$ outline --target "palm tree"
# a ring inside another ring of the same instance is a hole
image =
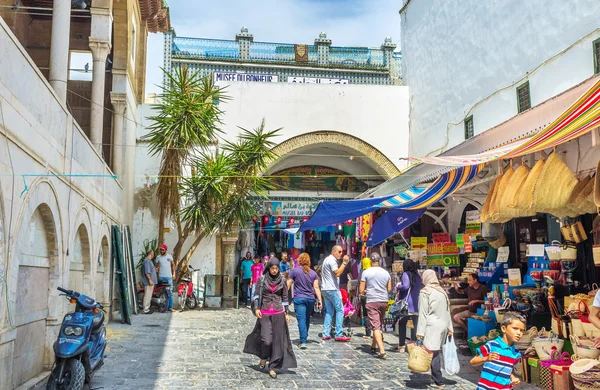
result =
[[[161,86],[162,92],[159,96],[159,102],[152,107],[158,114],[148,118],[152,123],[149,134],[141,138],[149,143],[149,155],[154,156],[161,155],[157,193],[160,210],[159,221],[158,242],[163,244],[165,219],[170,217],[175,220],[180,238],[184,233],[179,219],[180,201],[179,187],[182,180],[184,166],[189,163],[195,150],[204,150],[216,143],[223,112],[217,102],[229,99],[223,93],[223,89],[215,86],[212,75],[202,76],[197,72],[191,72],[184,66],[176,69],[173,75],[163,70],[166,75],[166,84]],[[173,255],[176,260],[179,254],[174,251]]]
[[[255,211],[248,200],[249,195],[266,198],[268,191],[274,188],[270,177],[261,175],[268,169],[268,163],[275,157],[271,149],[276,145],[273,141],[281,129],[265,131],[265,121],[263,120],[258,128],[251,130],[243,129],[236,142],[225,142],[221,152],[200,154],[194,161],[195,174],[183,180],[181,187],[181,194],[184,205],[180,214],[182,221],[185,225],[184,230],[195,232],[195,239],[189,250],[182,258],[179,264],[179,270],[184,272],[197,247],[203,238],[221,232],[227,232],[238,228],[238,224],[250,220]]]

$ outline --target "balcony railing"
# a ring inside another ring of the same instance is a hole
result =
[[[319,61],[319,47],[315,45],[308,45],[308,62],[296,62],[294,44],[261,42],[254,42],[248,43],[250,48],[248,53],[240,52],[241,43],[233,40],[223,40],[199,38],[173,37],[172,56],[176,58],[231,61],[287,64],[301,66],[318,66],[352,68],[381,69],[395,68],[386,63],[385,51],[377,48],[357,47],[329,47],[327,61]],[[391,55],[392,61],[396,61],[395,57]]]

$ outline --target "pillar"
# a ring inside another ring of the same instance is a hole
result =
[[[319,65],[325,65],[329,63],[329,53],[332,42],[329,38],[328,40],[325,32],[321,32],[318,39],[314,41],[315,46],[317,46],[318,59],[317,61]]]
[[[49,73],[49,81],[52,87],[58,96],[61,102],[66,104],[69,54],[71,7],[71,0],[54,0],[52,19],[51,42]]]
[[[223,278],[223,285],[221,307],[226,308],[231,308],[235,307],[235,283],[233,283],[233,278],[236,274],[235,269],[235,249],[238,238],[237,232],[234,234],[227,234],[221,235],[221,265],[220,274],[224,275]],[[219,274],[219,266],[217,263],[217,274]]]
[[[91,111],[90,126],[91,142],[100,154],[102,153],[103,123],[106,60],[111,48],[112,14],[110,7],[110,3],[104,4],[97,2],[105,7],[93,7],[90,9],[91,19],[91,34],[89,38],[89,46],[92,52],[93,60],[93,72],[91,102]]]
[[[236,36],[236,40],[239,46],[239,59],[250,59],[250,53],[251,45],[253,41],[253,35],[249,33],[247,27],[242,27],[241,31]]]
[[[113,127],[112,150],[111,157],[112,155],[112,171],[119,177],[119,181],[123,184],[124,168],[123,164],[124,158],[124,147],[125,143],[124,136],[124,117],[127,104],[126,103],[126,93],[121,93],[111,92],[110,94],[111,102],[113,106]]]

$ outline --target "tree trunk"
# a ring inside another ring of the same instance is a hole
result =
[[[181,259],[179,263],[179,273],[177,277],[177,284],[181,278],[187,271],[188,265],[190,260],[200,243],[205,237],[206,233],[203,231],[198,234],[195,239],[190,248],[186,253]]]
[[[163,207],[160,207],[159,219],[158,224],[158,244],[159,246],[164,244],[164,228],[165,212]]]

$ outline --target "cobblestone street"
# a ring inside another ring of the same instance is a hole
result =
[[[297,368],[280,374],[276,381],[269,378],[267,372],[258,371],[258,358],[241,353],[245,337],[253,328],[255,319],[247,309],[232,310],[203,310],[134,316],[134,325],[110,324],[108,328],[109,349],[105,366],[94,376],[91,389],[166,389],[203,388],[209,389],[228,388],[251,389],[261,388],[362,389],[406,388],[425,389],[429,383],[429,375],[419,375],[410,373],[407,368],[407,355],[389,352],[387,360],[375,359],[368,354],[367,341],[362,338],[361,328],[354,328],[355,336],[350,343],[321,342],[317,335],[322,329],[320,317],[315,319],[316,324],[310,330],[311,341],[307,350],[294,349],[299,363]],[[446,378],[446,389],[474,389],[478,375],[477,371],[468,366],[469,357],[465,355],[459,376]],[[296,320],[292,316],[290,329],[293,343],[297,345],[298,335]],[[386,335],[386,349],[392,350],[397,340],[395,336]]]

